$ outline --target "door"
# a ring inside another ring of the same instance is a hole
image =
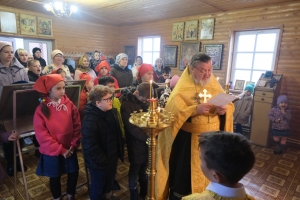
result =
[[[50,55],[51,55],[52,51],[52,40],[46,40],[32,39],[28,39],[24,38],[24,49],[28,51],[31,55],[32,53],[32,49],[36,47],[40,48],[41,50],[41,56],[44,60],[45,59],[47,65],[51,64],[52,62]]]

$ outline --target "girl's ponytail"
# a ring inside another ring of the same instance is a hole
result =
[[[50,117],[50,111],[47,105],[44,103],[45,101],[44,97],[40,98],[39,100],[41,104],[41,106],[42,112],[47,119],[51,118]]]

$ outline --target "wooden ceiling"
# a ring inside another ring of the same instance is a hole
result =
[[[72,18],[96,23],[105,24],[116,25],[120,26],[167,19],[198,15],[209,14],[219,12],[223,12],[241,9],[257,7],[287,2],[295,2],[300,0],[63,0],[64,2],[76,5],[79,9],[77,13],[73,14]],[[51,13],[46,11],[42,5],[51,1],[47,0],[0,0],[0,5],[38,12],[45,14],[51,15]]]

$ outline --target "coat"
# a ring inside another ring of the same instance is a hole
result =
[[[36,74],[29,70],[27,73],[28,75],[29,81],[33,82],[37,82],[35,81],[41,76],[36,75]]]
[[[253,98],[252,94],[251,96],[243,96],[242,99],[240,99],[233,104],[235,104],[234,121],[235,122],[241,124],[248,124],[249,120],[249,116],[250,117],[252,113]]]
[[[110,75],[116,78],[118,82],[120,88],[131,86],[133,82],[133,78],[132,71],[126,67],[124,69],[119,66],[116,64],[111,68]]]
[[[85,163],[88,168],[93,170],[102,169],[106,169],[112,166],[117,158],[118,157],[123,163],[124,153],[124,142],[118,120],[117,113],[116,109],[114,109],[104,112],[90,102],[84,107],[84,116],[82,122],[82,147],[84,154]]]
[[[122,94],[120,98],[119,97],[121,104],[121,115],[123,120],[127,145],[129,161],[132,164],[140,164],[147,163],[148,157],[148,147],[146,143],[148,136],[145,132],[145,131],[129,122],[130,114],[134,111],[139,111],[141,108],[145,113],[147,110],[149,105],[147,103],[143,103],[140,101],[129,91],[127,93],[122,91]]]
[[[10,64],[10,67],[8,67],[4,66],[0,61],[0,86],[12,84],[12,83],[20,81],[24,81],[29,82],[29,79],[26,70],[19,62],[16,58],[13,58],[13,59]]]

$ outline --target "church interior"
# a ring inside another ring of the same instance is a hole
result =
[[[86,53],[97,50],[110,59],[123,52],[128,54],[128,64],[133,65],[136,56],[144,55],[144,60],[154,65],[155,59],[161,57],[165,62],[170,62],[169,66],[172,71],[172,76],[182,74],[185,67],[184,60],[192,49],[196,52],[208,52],[213,56],[212,62],[216,61],[213,72],[214,76],[227,93],[238,95],[242,93],[248,82],[252,82],[254,86],[253,93],[253,109],[248,123],[242,125],[243,135],[250,140],[256,160],[253,168],[241,181],[245,187],[247,193],[259,200],[300,200],[300,132],[298,128],[300,107],[298,103],[300,99],[300,67],[300,0],[292,0],[170,0],[62,0],[69,5],[76,5],[78,10],[68,16],[58,16],[54,12],[48,11],[43,6],[51,1],[45,0],[0,0],[0,41],[18,41],[24,38],[24,49],[27,44],[25,40],[34,44],[43,41],[51,47],[47,55],[49,63],[51,50],[57,49],[61,50],[66,58],[72,58],[77,65],[81,56]],[[286,95],[288,99],[288,105],[292,113],[290,124],[290,135],[287,139],[286,151],[281,154],[273,154],[274,145],[271,134],[271,124],[268,118],[269,110],[276,105],[278,95]],[[39,200],[43,199],[48,200],[53,199],[49,187],[49,178],[35,175],[35,171],[39,160],[34,154],[34,150],[23,154],[23,161],[28,168],[25,174],[27,182],[29,199]],[[13,200],[16,186],[17,199],[27,199],[21,171],[16,176],[18,185],[14,186],[14,176],[6,176],[0,187],[0,199]],[[118,161],[116,179],[122,189],[113,191],[115,195],[124,200],[130,200],[128,181],[129,162],[125,146],[125,162]],[[76,193],[76,200],[89,200],[88,181],[89,176],[86,172],[82,149],[78,149],[79,176]],[[271,35],[262,38],[263,42],[273,47],[272,51],[263,47],[256,52],[257,57],[253,58],[249,54],[239,57],[239,44],[259,47],[259,39],[253,41],[249,34],[258,36],[263,33]],[[32,32],[22,29],[22,16],[33,16],[36,24],[45,19],[52,23],[50,27],[41,27],[34,25],[37,29]],[[66,189],[67,176],[62,176],[62,192]],[[7,20],[1,13],[13,13],[14,19]],[[4,25],[15,23],[16,31],[10,31]],[[170,59],[166,56],[168,48],[174,50],[174,55]],[[2,166],[6,170],[6,163],[2,153],[0,159]],[[35,148],[32,144],[24,146],[29,150]],[[44,33],[40,28],[50,29]],[[147,44],[154,48],[145,49]],[[244,40],[237,40],[245,35]],[[205,25],[211,28],[205,30]]]

